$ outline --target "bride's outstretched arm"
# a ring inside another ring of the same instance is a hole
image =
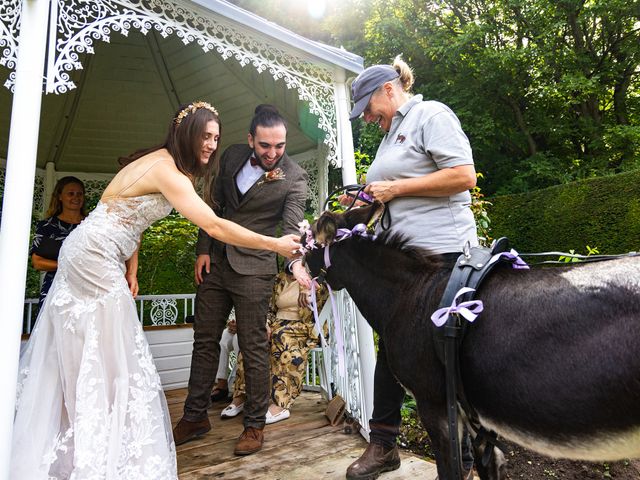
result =
[[[154,178],[160,191],[176,210],[205,231],[208,235],[225,243],[237,246],[258,249],[270,250],[287,257],[292,257],[300,246],[296,235],[288,235],[278,238],[261,235],[251,231],[233,222],[218,217],[206,203],[199,197],[189,179],[181,173],[172,165],[163,162],[162,167],[154,171]]]

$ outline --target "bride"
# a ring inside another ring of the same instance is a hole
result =
[[[159,377],[138,318],[133,298],[137,293],[137,251],[142,232],[155,221],[167,215],[174,208],[213,237],[232,245],[273,251],[288,257],[300,246],[293,235],[276,238],[260,235],[216,216],[194,190],[193,179],[202,175],[217,150],[221,123],[216,110],[206,102],[196,102],[181,109],[173,119],[164,144],[132,155],[125,166],[107,187],[97,207],[66,239],[60,253],[57,274],[20,363],[11,463],[11,478],[20,480],[177,479],[176,457],[169,416]]]

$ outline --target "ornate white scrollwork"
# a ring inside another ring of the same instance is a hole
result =
[[[166,325],[175,325],[178,317],[178,309],[176,300],[164,298],[163,299],[153,300],[151,308],[150,317],[153,326]]]
[[[88,53],[92,55],[94,40],[109,42],[111,33],[118,32],[126,36],[132,28],[145,34],[154,29],[162,36],[176,35],[185,45],[194,42],[200,46],[204,52],[215,51],[224,59],[234,58],[242,66],[252,65],[258,72],[268,71],[275,80],[283,80],[287,88],[297,90],[300,100],[309,102],[310,112],[319,118],[318,126],[325,134],[323,141],[328,147],[329,160],[336,161],[337,150],[336,117],[335,111],[333,73],[329,68],[308,60],[251,35],[224,18],[190,4],[181,3],[177,0],[58,0],[52,4],[52,19],[57,23],[50,25],[57,33],[54,45],[49,45],[48,51],[53,53],[49,58],[46,75],[46,92],[62,94],[75,87],[68,72],[82,68],[79,54]],[[11,69],[15,68],[20,0],[5,0],[0,9],[0,47],[5,46],[1,60]],[[12,90],[16,72],[12,72],[5,85]]]
[[[13,84],[15,80],[15,70],[17,59],[18,38],[19,30],[21,6],[21,0],[3,0],[0,4],[0,64],[11,70],[10,77],[5,81],[5,86],[13,91]]]
[[[363,396],[362,375],[362,360],[359,352],[357,322],[354,305],[345,290],[334,293],[337,313],[340,317],[339,322],[342,330],[338,333],[335,332],[335,317],[331,316],[333,324],[331,329],[330,346],[332,359],[331,364],[333,382],[337,393],[341,395],[345,401],[347,410],[351,416],[355,418],[364,429],[368,431],[368,420],[371,413],[367,411],[366,403]],[[341,335],[342,342],[344,366],[344,372],[340,372],[340,363],[339,356],[340,346],[336,336]],[[331,308],[329,300],[324,308]]]

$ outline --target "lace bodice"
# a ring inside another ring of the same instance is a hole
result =
[[[126,271],[125,263],[138,248],[142,232],[157,220],[169,214],[172,207],[162,194],[155,193],[136,197],[116,197],[100,203],[80,225],[69,235],[63,244],[59,258],[56,280],[60,285],[51,301],[64,310],[66,328],[74,330],[76,320],[84,313],[95,309],[97,303],[103,304],[109,299],[126,298],[130,297],[129,288],[124,275]]]
[[[161,193],[157,193],[133,197],[113,197],[99,203],[79,228],[99,230],[121,246],[123,254],[129,258],[136,249],[142,234],[148,227],[156,221],[168,215],[173,208]]]

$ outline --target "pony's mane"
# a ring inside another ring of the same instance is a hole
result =
[[[419,268],[423,266],[433,266],[434,262],[439,262],[439,256],[429,249],[415,246],[409,244],[409,239],[404,235],[400,233],[393,233],[389,231],[384,231],[372,240],[371,237],[366,238],[355,236],[351,238],[358,242],[366,242],[372,245],[390,250],[394,250],[410,258],[415,265]]]

